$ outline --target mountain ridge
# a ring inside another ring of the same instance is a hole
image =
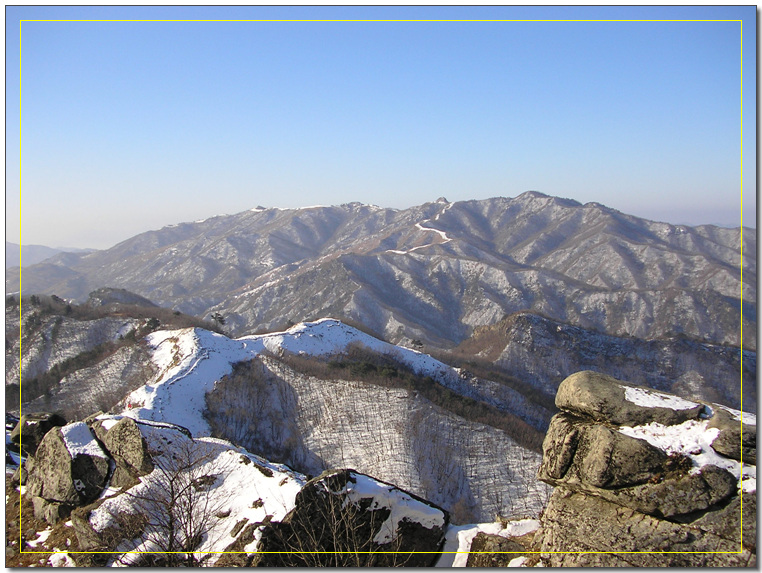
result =
[[[352,203],[338,206],[295,209],[256,209],[142,233],[107,250],[86,255],[62,256],[7,276],[6,291],[13,292],[23,276],[24,292],[47,292],[81,301],[92,290],[106,286],[125,288],[160,304],[203,317],[220,311],[235,334],[280,328],[287,319],[296,322],[332,315],[364,322],[394,343],[420,339],[438,348],[451,347],[465,339],[475,327],[490,324],[515,311],[528,310],[608,334],[658,338],[683,333],[714,343],[741,344],[738,315],[742,315],[745,347],[756,348],[756,238],[750,229],[707,226],[692,227],[647,221],[595,203],[582,204],[529,191],[517,197],[455,202],[433,202],[402,210]]]

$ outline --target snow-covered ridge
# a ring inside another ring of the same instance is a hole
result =
[[[152,350],[152,359],[159,373],[155,379],[127,396],[123,414],[136,419],[178,424],[188,429],[195,436],[209,436],[211,431],[202,414],[205,407],[205,394],[213,389],[216,382],[232,371],[233,364],[253,359],[265,351],[277,355],[288,353],[306,356],[324,357],[344,353],[352,344],[358,344],[374,352],[391,356],[405,364],[418,375],[429,376],[447,386],[458,378],[458,371],[425,354],[384,342],[333,319],[326,318],[313,322],[298,324],[284,332],[254,335],[231,339],[219,334],[197,328],[172,331],[157,331],[148,336],[147,340]]]

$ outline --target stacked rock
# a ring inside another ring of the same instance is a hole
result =
[[[756,417],[717,404],[699,403],[666,393],[631,385],[595,372],[585,371],[570,376],[560,384],[555,403],[561,411],[552,420],[543,445],[543,459],[537,478],[556,487],[543,515],[533,544],[547,566],[752,566],[756,565]]]

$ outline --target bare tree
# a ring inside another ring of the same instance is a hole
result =
[[[123,495],[129,499],[131,511],[112,514],[116,521],[121,538],[133,541],[136,551],[127,553],[117,560],[122,564],[149,566],[193,566],[207,559],[209,555],[198,555],[197,550],[213,531],[217,522],[227,514],[223,511],[229,506],[231,496],[218,487],[224,479],[227,463],[218,460],[219,449],[210,444],[189,439],[177,439],[167,446],[166,450],[153,456],[154,470],[144,482],[126,491]],[[141,553],[136,561],[134,553]]]

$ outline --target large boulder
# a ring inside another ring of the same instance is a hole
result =
[[[94,430],[116,463],[116,467],[110,483],[114,487],[129,487],[138,483],[138,477],[149,474],[155,468],[148,450],[148,445],[138,425],[132,418],[124,417],[112,425],[113,420],[108,420],[108,429],[100,422],[96,421],[93,425]]]
[[[23,415],[12,431],[10,437],[12,442],[22,448],[27,455],[34,455],[40,443],[44,437],[52,428],[66,425],[66,421],[61,415],[54,413],[38,412]]]
[[[552,419],[543,444],[543,459],[537,477],[556,487],[544,512],[533,544],[542,565],[556,567],[754,566],[756,562],[756,468],[748,464],[756,462],[756,417],[715,404],[701,405],[672,395],[634,386],[594,372],[581,372],[567,378],[561,385],[555,402],[562,411]]]
[[[41,442],[33,458],[27,461],[28,476],[27,481],[27,495],[41,499],[35,503],[36,516],[41,519],[46,519],[50,522],[63,516],[74,507],[88,504],[97,498],[105,485],[109,472],[109,458],[100,446],[86,424],[81,421],[58,428],[55,428],[48,432]],[[48,504],[59,504],[52,514]]]
[[[91,514],[107,500],[101,497],[89,505],[75,508],[71,513],[70,517],[71,525],[75,533],[81,553],[71,554],[77,567],[104,567],[117,551],[117,547],[127,539],[124,538],[136,535],[144,529],[146,524],[146,516],[139,513],[133,513],[125,512],[115,516],[114,522],[97,530],[93,526],[90,520]]]
[[[714,450],[721,454],[736,460],[741,460],[747,464],[756,465],[756,416],[743,413],[723,406],[712,404],[713,415],[707,427],[719,429],[719,433],[711,445]]]
[[[602,425],[585,420],[566,413],[561,413],[552,419],[543,444],[543,458],[537,478],[553,485],[583,483],[600,488],[624,487],[647,482],[657,474],[665,472],[668,455],[643,440],[628,436]]]
[[[674,395],[624,383],[610,376],[592,371],[581,371],[567,377],[560,385],[557,392],[555,402],[558,408],[596,421],[628,426],[645,424],[655,422],[667,425],[679,424],[687,420],[698,419],[705,407],[701,404],[686,400]]]
[[[444,540],[444,531],[448,521],[447,513],[435,505],[396,487],[348,469],[325,472],[307,483],[297,495],[294,509],[280,522],[274,522],[264,527],[252,565],[266,567],[287,566],[433,566],[439,556]],[[272,553],[285,551],[293,553]]]
[[[625,488],[619,488],[610,490],[587,487],[578,488],[581,491],[588,491],[604,499],[652,516],[668,518],[676,518],[711,508],[729,499],[737,493],[738,481],[728,470],[712,465],[708,465],[701,468],[698,473],[675,471],[673,476],[665,477],[655,483],[648,483]]]
[[[543,444],[544,455],[538,474],[538,479],[555,486],[592,494],[647,514],[662,517],[672,517],[702,510],[727,499],[737,491],[737,479],[726,470],[712,465],[705,466],[700,472],[691,472],[691,461],[677,456],[670,456],[643,440],[626,435],[605,426],[562,412],[553,418]]]

